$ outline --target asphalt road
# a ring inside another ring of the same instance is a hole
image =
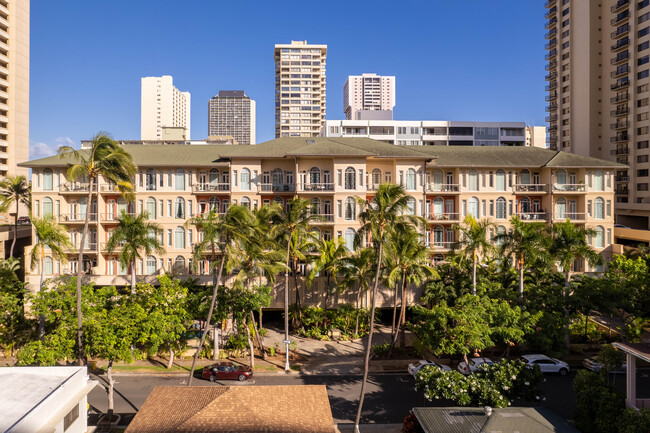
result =
[[[401,423],[412,407],[420,406],[451,406],[451,402],[441,401],[428,402],[421,392],[415,391],[413,378],[406,374],[373,374],[369,378],[362,419],[364,423]],[[215,383],[200,379],[193,380],[193,386],[213,386],[228,385],[232,386],[326,384],[335,423],[352,422],[356,414],[361,380],[360,375],[330,376],[269,374],[256,376],[247,382],[227,381]],[[115,412],[123,414],[125,421],[129,420],[144,402],[154,386],[178,386],[187,384],[187,376],[162,377],[158,376],[133,375],[131,376],[116,376],[117,383],[115,387]],[[575,397],[571,388],[575,372],[567,376],[548,375],[540,387],[546,400],[540,404],[550,407],[567,419],[572,418],[575,405]],[[89,402],[94,410],[105,411],[107,403],[106,394],[99,385],[89,395]],[[95,417],[90,417],[91,424]]]

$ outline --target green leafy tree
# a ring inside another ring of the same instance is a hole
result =
[[[316,259],[311,265],[311,269],[306,280],[306,285],[311,286],[315,278],[323,271],[326,275],[326,293],[324,305],[327,309],[329,297],[335,287],[339,286],[338,278],[343,261],[348,254],[343,238],[328,240],[316,240]]]
[[[477,267],[480,256],[485,256],[492,251],[493,247],[488,238],[489,230],[494,227],[494,224],[487,220],[478,221],[471,215],[467,215],[464,220],[463,224],[453,226],[459,233],[459,240],[452,245],[452,252],[459,255],[464,260],[470,260],[472,264],[472,294],[476,296],[477,278]]]
[[[613,390],[602,375],[585,370],[579,370],[574,380],[573,385],[576,396],[576,409],[574,414],[575,424],[580,431],[586,433],[610,433],[619,431],[620,422],[620,418],[625,408],[624,398]]]
[[[10,257],[13,257],[13,253],[17,238],[17,230],[20,205],[24,205],[27,209],[31,209],[31,187],[25,176],[20,175],[18,176],[10,176],[0,181],[0,210],[7,212],[13,204],[15,206],[14,225],[14,234],[11,245],[10,252]]]
[[[146,212],[135,216],[122,211],[122,214],[117,218],[118,223],[107,244],[107,250],[110,254],[119,249],[118,259],[124,267],[130,267],[131,275],[131,291],[134,295],[136,287],[136,260],[143,257],[141,253],[144,253],[144,257],[150,256],[152,253],[163,254],[165,250],[160,239],[162,232],[158,224],[149,222]]]
[[[356,287],[356,309],[355,328],[354,335],[359,336],[359,321],[361,309],[361,296],[369,290],[369,281],[371,280],[374,267],[376,251],[371,248],[358,248],[347,257],[343,259],[343,263],[340,269],[343,278],[340,284],[345,288]]]
[[[254,326],[252,313],[262,308],[269,307],[271,300],[271,288],[268,286],[256,286],[249,289],[241,287],[234,287],[230,289],[230,307],[234,318],[244,329],[249,347],[250,365],[254,369],[254,347],[251,332],[251,327]]]
[[[59,157],[69,160],[67,175],[67,179],[72,182],[82,179],[89,183],[87,198],[87,203],[90,209],[93,201],[93,194],[97,193],[96,186],[100,176],[115,185],[118,190],[129,200],[133,197],[134,186],[131,179],[136,173],[136,167],[130,154],[107,134],[100,132],[92,138],[89,149],[77,150],[69,146],[61,146],[58,150]],[[78,251],[77,282],[77,329],[78,361],[79,365],[84,365],[84,353],[83,349],[81,303],[83,263],[85,244],[88,231],[90,212],[86,211],[83,229]]]
[[[9,357],[15,362],[14,358],[17,334],[19,333],[21,323],[23,322],[23,303],[20,294],[10,288],[8,291],[3,284],[0,288],[0,346],[5,350],[9,349]]]

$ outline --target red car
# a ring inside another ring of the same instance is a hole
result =
[[[235,380],[244,381],[252,377],[253,373],[250,367],[242,366],[234,366],[232,362],[225,362],[220,362],[207,366],[203,367],[202,377],[211,381],[214,382],[218,380]]]

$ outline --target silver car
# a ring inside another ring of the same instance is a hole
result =
[[[421,368],[425,366],[430,365],[438,367],[441,371],[451,371],[451,368],[445,365],[439,364],[433,361],[427,360],[421,360],[416,363],[409,364],[408,369],[409,374],[415,377]]]

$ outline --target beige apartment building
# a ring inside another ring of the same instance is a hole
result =
[[[150,219],[160,225],[166,253],[147,257],[135,263],[138,279],[154,282],[158,274],[170,272],[182,276],[190,275],[204,282],[210,281],[207,263],[198,263],[198,273],[190,264],[192,248],[202,234],[185,224],[189,218],[213,210],[224,212],[231,203],[255,208],[275,202],[283,206],[295,195],[309,200],[323,220],[315,224],[321,239],[342,238],[350,249],[359,226],[357,197],[371,199],[381,183],[396,183],[404,186],[409,196],[409,212],[425,218],[424,241],[431,249],[431,262],[444,260],[457,236],[453,226],[469,214],[494,221],[497,227],[490,236],[507,229],[511,215],[517,215],[525,221],[558,222],[568,220],[597,230],[590,244],[607,258],[613,253],[613,212],[615,163],[568,153],[528,147],[473,147],[433,146],[416,148],[391,144],[366,138],[281,138],[253,146],[193,145],[187,144],[123,144],[139,166],[135,180],[136,198],[130,204],[103,178],[96,184],[66,181],[66,160],[50,157],[23,164],[33,170],[33,216],[53,215],[69,228],[71,241],[78,247],[85,215],[89,212],[91,220],[85,267],[88,279],[101,285],[129,283],[126,269],[119,264],[115,253],[108,254],[106,245],[122,211],[133,213],[147,212]],[[46,277],[76,273],[76,255],[70,250],[70,264],[63,264],[46,257],[44,267]],[[317,281],[314,287],[305,290],[304,303],[315,304],[321,300],[323,281]],[[40,275],[38,268],[26,277],[31,290],[37,289]],[[96,194],[90,205],[85,201],[89,188]],[[282,297],[276,292],[273,308],[282,306]],[[578,263],[577,270],[599,271]],[[383,305],[388,305],[391,295],[388,291]]]
[[[617,169],[615,178],[616,201],[615,212],[618,223],[644,230],[650,229],[650,146],[650,6],[649,0],[615,0],[597,1],[575,0],[550,0],[546,2],[547,96],[549,143],[551,148],[614,161],[626,165]]]
[[[167,127],[173,129],[176,136],[180,131],[183,140],[191,140],[191,93],[181,91],[174,86],[172,76],[165,75],[160,77],[141,77],[141,140],[162,140],[168,133]]]
[[[28,170],[16,164],[29,160],[29,94],[30,60],[30,0],[0,0],[0,177],[11,175],[28,175]]]
[[[311,137],[318,136],[326,118],[326,67],[327,45],[319,45],[307,44],[307,41],[292,41],[291,44],[276,44],[274,49],[275,71],[275,137]]]
[[[384,118],[392,120],[395,103],[395,76],[382,76],[372,73],[365,73],[359,76],[349,76],[344,85],[343,99],[344,111],[347,120],[362,120],[366,117],[377,114],[375,118]]]

